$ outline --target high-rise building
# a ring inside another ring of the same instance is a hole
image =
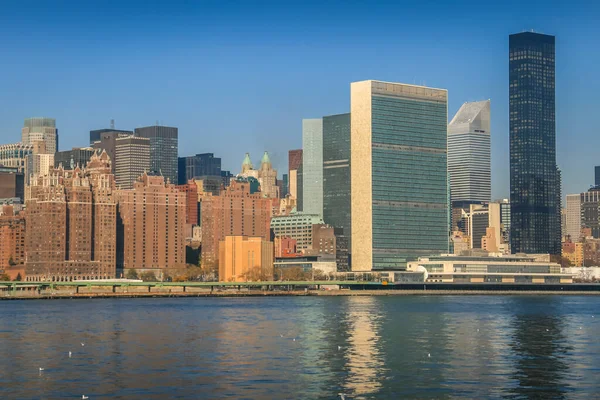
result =
[[[116,205],[114,194],[115,185],[108,156],[104,151],[101,155],[94,154],[85,167],[69,171],[62,168],[52,169],[48,174],[35,177],[32,181],[26,203],[26,254],[25,267],[27,281],[60,281],[100,279],[114,278],[116,274]]]
[[[0,145],[0,165],[5,167],[16,168],[25,175],[27,175],[27,159],[33,152],[33,145],[20,143]]]
[[[129,131],[120,131],[109,129],[103,129],[101,130],[91,131],[90,134],[91,147],[98,150],[106,152],[112,161],[111,168],[114,175],[116,168],[116,139],[127,137],[133,135],[133,132]]]
[[[282,180],[278,181],[278,185],[280,192],[280,196],[281,198],[285,198],[289,193],[289,175],[287,174],[283,174],[282,176]]]
[[[509,253],[510,251],[509,245],[510,241],[509,237],[510,227],[510,205],[508,199],[504,199],[498,201],[490,202],[488,206],[489,212],[489,227],[494,230],[493,237],[495,241],[494,248],[503,253]]]
[[[245,236],[260,237],[264,240],[270,240],[271,199],[264,198],[260,192],[251,193],[251,184],[248,180],[255,179],[251,177],[247,179],[232,179],[230,186],[217,195],[206,194],[202,200],[201,205],[202,249],[202,264],[207,267],[217,265],[218,260],[219,244],[226,236]]]
[[[554,36],[525,32],[509,36],[509,94],[511,229],[511,252],[516,253],[538,253],[561,254],[560,212],[560,175],[556,162],[555,99],[555,40]]]
[[[159,125],[139,128],[135,128],[135,136],[143,137],[150,139],[151,171],[163,176],[173,184],[178,183],[178,128],[172,127],[160,126]]]
[[[185,193],[186,201],[186,222],[185,220],[186,225],[199,225],[199,209],[198,192],[198,186],[194,180],[190,180],[187,184],[181,185],[177,185],[177,188],[180,192]]]
[[[134,184],[134,188],[127,190],[119,190],[117,194],[119,207],[121,224],[119,228],[121,232],[119,245],[122,249],[118,263],[124,269],[134,269],[149,270],[161,274],[165,268],[179,268],[185,266],[185,237],[184,226],[186,219],[186,194],[180,191],[172,184],[166,183],[164,177],[144,174]]]
[[[350,220],[351,195],[350,174],[350,113],[323,117],[323,218],[326,224],[342,229],[344,235],[350,238]]]
[[[279,198],[279,189],[277,185],[277,170],[273,168],[268,152],[265,151],[263,156],[261,160],[260,168],[258,171],[258,178],[263,196],[270,198]]]
[[[197,154],[193,156],[181,157],[178,158],[178,178],[179,184],[184,184],[190,180],[197,178],[206,176],[219,177],[221,176],[221,158],[215,157],[213,153],[205,153],[201,154]]]
[[[25,219],[23,213],[17,213],[10,204],[5,206],[0,206],[0,274],[2,274],[11,267],[22,264],[25,260]]]
[[[600,187],[600,166],[595,166],[595,185],[596,187]]]
[[[71,170],[78,166],[82,167],[86,165],[96,150],[91,147],[83,148],[75,147],[71,149],[73,150],[59,151],[54,154],[54,168],[58,168],[61,164],[65,170]]]
[[[569,236],[572,242],[578,242],[581,230],[581,200],[582,198],[580,194],[568,194],[566,197],[566,213],[565,230],[564,235]]]
[[[387,269],[404,269],[408,261],[424,256],[448,252],[448,223],[447,136],[447,90],[395,83],[389,83],[369,80],[351,83],[351,155],[350,159],[351,179],[351,248],[352,260],[351,267],[353,271],[365,271]]]
[[[290,150],[289,153],[288,165],[289,181],[288,187],[289,193],[293,198],[299,199],[298,188],[298,170],[302,163],[302,149],[297,149],[295,150]]]
[[[593,237],[596,238],[600,238],[600,188],[591,188],[591,189],[580,194],[580,200],[581,218],[580,222],[582,228],[589,228]],[[572,242],[576,242],[577,240],[572,238]],[[579,238],[578,234],[577,238]]]
[[[25,119],[24,126],[22,129],[22,144],[33,144],[35,140],[43,141],[45,145],[45,153],[54,154],[58,149],[58,132],[55,119],[40,117],[31,118]]]
[[[150,171],[150,143],[149,139],[130,135],[125,137],[119,137],[114,140],[114,152],[115,156],[114,165],[114,173],[117,186],[121,189],[132,189],[138,178],[145,172]]]
[[[486,234],[487,228],[490,226],[489,221],[490,219],[488,206],[484,205],[470,204],[469,221],[469,226],[470,248],[473,249],[482,249],[482,239]]]
[[[273,243],[261,237],[251,237],[250,236],[227,236],[219,242],[219,282],[242,281],[269,281],[273,279],[273,256],[274,254]]]
[[[302,158],[303,200],[302,202],[303,212],[310,214],[323,215],[323,118],[305,119],[302,122],[302,131],[303,149]]]
[[[471,204],[480,203],[488,203],[491,199],[491,151],[490,128],[490,100],[467,103],[462,105],[448,126],[448,172],[450,180],[450,189],[452,205],[458,202]]]
[[[133,135],[133,131],[125,130],[119,130],[111,128],[107,129],[103,129],[95,130],[90,131],[90,146],[93,146],[95,143],[103,140],[103,138],[112,137],[116,138],[128,136]],[[106,150],[109,156],[110,156],[109,150]]]

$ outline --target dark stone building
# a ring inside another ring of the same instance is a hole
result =
[[[213,153],[204,153],[191,156],[178,158],[178,184],[182,185],[195,178],[206,176],[221,177],[221,158],[215,157]]]
[[[173,184],[178,183],[178,128],[174,127],[158,126],[153,126],[138,128],[135,129],[135,136],[143,137],[150,139],[151,172],[159,174],[163,176]]]

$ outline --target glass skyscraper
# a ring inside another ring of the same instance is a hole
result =
[[[221,158],[215,157],[213,153],[205,153],[201,154],[197,154],[193,156],[179,157],[178,162],[178,184],[181,185],[185,184],[190,180],[199,177],[207,176],[220,177],[221,175]]]
[[[323,213],[323,121],[321,117],[316,119],[304,119],[302,122],[302,136],[303,150],[302,173],[302,188],[303,192],[302,211],[308,214],[315,214],[322,217]]]
[[[174,127],[158,126],[141,127],[135,129],[135,136],[143,137],[150,139],[151,172],[163,175],[165,179],[169,179],[171,183],[176,184],[178,181],[178,128]]]
[[[350,207],[351,203],[350,190],[350,113],[323,117],[323,218],[325,223],[342,230],[344,236],[350,237]]]
[[[554,36],[525,32],[509,36],[509,107],[510,153],[511,249],[512,253],[538,253],[561,254],[560,175],[556,162],[555,101],[555,40]]]
[[[420,86],[374,81],[362,81],[351,84],[351,226],[352,271],[362,271],[406,268],[406,263],[419,257],[448,252],[448,207],[447,148],[447,91]]]

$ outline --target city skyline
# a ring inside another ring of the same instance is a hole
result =
[[[461,19],[450,18],[440,27],[411,41],[399,40],[415,26],[412,22],[401,28],[395,28],[374,47],[376,11],[350,6],[341,11],[345,18],[320,29],[310,29],[300,36],[297,23],[291,24],[275,39],[264,41],[268,28],[258,29],[260,20],[253,22],[241,18],[247,7],[236,10],[228,24],[240,23],[239,28],[217,38],[212,35],[205,37],[179,12],[164,13],[165,29],[160,30],[159,44],[140,47],[134,55],[128,52],[148,37],[134,32],[137,22],[127,28],[119,22],[133,12],[129,7],[109,21],[85,20],[91,27],[81,39],[66,38],[70,30],[82,23],[76,17],[89,11],[86,6],[56,9],[55,18],[43,21],[39,27],[28,24],[28,35],[19,40],[19,47],[6,47],[7,62],[0,68],[0,72],[18,78],[7,83],[5,99],[0,100],[0,132],[6,136],[18,134],[22,120],[34,115],[46,115],[56,119],[61,134],[60,151],[85,145],[87,132],[107,126],[111,118],[115,119],[117,128],[130,130],[156,122],[180,128],[180,146],[181,157],[210,151],[223,159],[223,169],[235,170],[240,156],[247,152],[259,154],[268,149],[275,168],[283,172],[288,149],[301,147],[301,119],[349,112],[348,82],[375,79],[446,88],[449,93],[449,115],[453,115],[463,102],[491,99],[494,105],[492,120],[492,198],[508,198],[508,98],[504,82],[507,76],[506,55],[508,51],[507,35],[527,29],[551,33],[557,37],[557,133],[558,163],[563,172],[563,194],[580,192],[593,183],[592,168],[596,163],[591,150],[597,139],[588,135],[583,123],[595,118],[589,96],[598,84],[593,79],[592,63],[583,63],[598,28],[592,26],[590,7],[558,6],[531,16],[532,5],[524,5],[523,15],[515,16],[510,13],[513,3],[481,8],[468,27],[460,27]],[[10,5],[3,14],[1,30],[5,38],[16,37],[26,14],[18,5]],[[41,73],[22,63],[25,51],[35,51],[49,60],[49,66]],[[393,50],[390,62],[380,66],[368,61],[346,63],[357,51],[366,60],[376,52]],[[362,38],[351,27],[360,10],[374,31]],[[174,9],[196,17],[202,11],[211,18],[218,14],[217,9],[178,5]],[[289,18],[291,10],[275,7],[259,18],[276,19],[277,14]],[[40,87],[53,96],[26,97],[29,85]],[[349,33],[338,45],[332,48],[331,35],[334,30]],[[412,62],[398,64],[400,54],[410,51],[415,56]],[[231,93],[206,80],[207,76],[227,88],[236,87],[233,107]],[[48,10],[41,7],[28,17],[36,20]],[[442,69],[430,61],[441,58],[450,60]],[[156,18],[163,10],[159,7],[154,11],[144,11],[149,18]],[[127,32],[129,40],[116,45],[115,39]],[[223,120],[224,111],[237,113],[237,118]],[[449,11],[446,5],[431,11],[442,15]],[[580,142],[589,138],[590,150],[580,148]],[[484,24],[484,34],[472,35],[473,30]],[[497,17],[491,26],[484,22],[492,13]],[[53,39],[46,47],[40,47],[47,34]],[[321,12],[311,21],[315,24],[324,17]],[[421,5],[408,11],[418,16]],[[450,56],[466,48],[459,59]],[[97,39],[88,50],[87,39]],[[190,57],[185,64],[180,63],[184,54]],[[308,7],[298,12],[300,16],[310,11]],[[308,57],[307,43],[315,55]],[[278,30],[283,22],[274,22]]]

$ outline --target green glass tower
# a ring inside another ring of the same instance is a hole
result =
[[[419,86],[373,81],[351,83],[351,155],[350,159],[351,181],[351,237],[352,271],[360,271],[406,269],[406,263],[419,257],[448,252],[448,190],[447,167],[447,90]]]

